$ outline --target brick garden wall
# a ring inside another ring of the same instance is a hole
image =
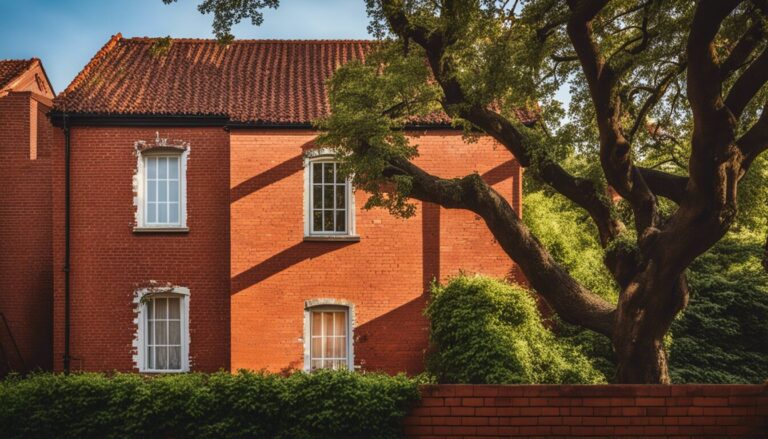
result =
[[[698,438],[703,437],[737,438],[741,437],[760,438],[768,437],[768,385],[677,385],[665,386],[623,385],[588,386],[528,385],[506,386],[478,385],[438,385],[422,387],[423,399],[405,421],[406,435],[413,439],[448,437],[591,437],[595,438],[648,437]]]

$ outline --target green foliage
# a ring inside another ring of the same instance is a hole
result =
[[[252,26],[260,26],[263,22],[263,16],[262,9],[269,8],[276,9],[279,5],[279,0],[202,0],[198,6],[198,11],[203,14],[213,14],[213,29],[216,36],[219,41],[226,44],[230,43],[235,39],[231,32],[232,27],[242,21],[243,19],[250,18]],[[171,4],[178,0],[161,0],[166,4]]]
[[[729,236],[695,261],[690,267],[689,280],[691,295],[688,307],[673,324],[671,331],[674,340],[671,347],[669,364],[671,380],[680,383],[763,383],[768,377],[768,276],[760,265],[762,252],[760,236],[743,235]]]
[[[3,438],[165,438],[169,437],[192,438],[339,438],[391,438],[402,437],[400,424],[411,404],[419,397],[416,381],[400,376],[338,372],[297,373],[286,377],[272,374],[241,371],[236,374],[224,372],[212,374],[185,374],[148,377],[135,374],[117,374],[113,376],[89,373],[66,376],[58,374],[36,374],[27,378],[11,377],[0,383],[0,431]]]
[[[606,381],[579,350],[557,339],[543,324],[534,299],[527,290],[488,277],[459,275],[443,286],[433,285],[431,300],[426,310],[426,314],[430,320],[431,351],[428,360],[428,370],[440,383],[600,383]]]
[[[564,267],[573,277],[590,290],[612,303],[616,303],[618,287],[603,263],[603,252],[596,237],[597,233],[589,216],[566,199],[558,195],[552,195],[540,190],[525,194],[523,201],[523,220],[530,230],[544,245],[556,261]],[[597,369],[610,379],[615,376],[615,360],[610,339],[600,334],[566,323],[554,316],[554,331],[559,337],[580,348],[591,360]]]

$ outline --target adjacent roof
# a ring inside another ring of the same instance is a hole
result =
[[[0,60],[0,89],[4,88],[32,67],[35,62],[40,60],[34,58],[27,60]]]
[[[152,54],[157,38],[123,38],[119,33],[111,39],[93,58],[84,69],[55,101],[55,109],[61,111],[105,115],[149,115],[228,116],[232,122],[274,124],[305,124],[327,114],[328,110],[325,82],[338,66],[353,59],[363,59],[376,43],[369,40],[237,40],[225,47],[215,40],[173,39],[164,54]]]

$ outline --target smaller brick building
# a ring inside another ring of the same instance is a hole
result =
[[[383,210],[363,210],[367,196],[339,175],[332,155],[315,147],[312,122],[328,113],[325,82],[340,64],[363,58],[376,46],[373,41],[236,41],[225,47],[212,40],[173,40],[160,50],[152,38],[113,37],[56,99],[50,116],[58,128],[51,156],[53,311],[53,368],[61,369],[68,354],[72,369],[160,372],[249,368],[272,370],[338,368],[420,373],[427,344],[427,322],[422,314],[430,282],[465,270],[518,280],[520,272],[494,240],[483,221],[474,214],[421,203],[415,218],[396,219]],[[408,133],[419,147],[419,165],[444,177],[455,177],[477,172],[521,211],[521,168],[511,154],[488,137],[466,144],[447,118],[439,115],[409,128]]]
[[[50,368],[52,363],[51,345],[52,341],[52,275],[51,194],[51,152],[54,130],[46,115],[51,108],[54,93],[39,59],[24,60],[0,60],[0,188],[0,243],[0,372],[10,369]]]

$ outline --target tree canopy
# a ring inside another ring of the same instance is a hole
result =
[[[740,202],[752,210],[764,195],[765,165],[760,155],[768,146],[768,56],[766,32],[767,1],[757,0],[366,0],[372,34],[381,40],[380,50],[363,61],[341,66],[330,82],[331,115],[318,123],[321,144],[334,148],[357,187],[372,194],[366,207],[380,206],[399,216],[413,215],[417,200],[471,211],[482,217],[501,246],[520,267],[535,290],[564,321],[611,337],[618,361],[617,377],[620,382],[669,382],[664,337],[677,314],[687,305],[689,296],[685,271],[694,259],[716,244],[737,222]],[[609,302],[572,276],[528,229],[508,202],[474,173],[459,179],[445,179],[420,168],[412,160],[418,153],[407,128],[435,113],[445,114],[466,133],[467,141],[478,135],[489,135],[514,155],[530,177],[579,206],[593,220],[597,238],[604,249],[603,263],[615,282],[618,304]],[[206,0],[200,7],[214,12],[217,32],[257,9],[277,2]],[[568,86],[571,97],[566,109],[558,100],[558,91]],[[617,206],[608,195],[608,187],[622,200]]]

